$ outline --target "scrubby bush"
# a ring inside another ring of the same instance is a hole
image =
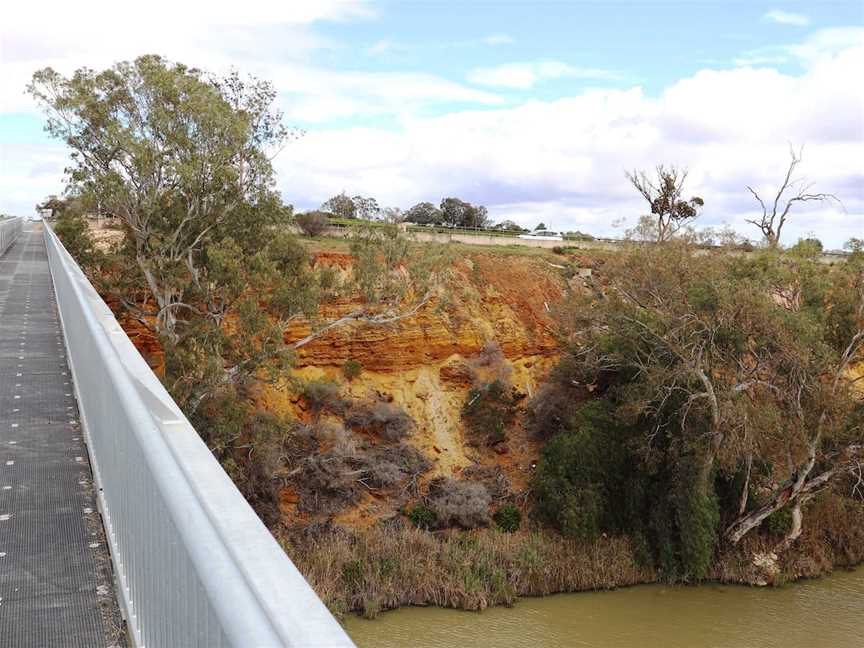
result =
[[[499,502],[511,496],[511,484],[509,479],[500,466],[496,465],[487,466],[476,464],[464,468],[461,473],[461,478],[468,481],[472,481],[480,483],[485,487],[493,502]]]
[[[423,453],[412,446],[402,443],[390,445],[372,445],[335,423],[321,422],[307,429],[316,442],[315,446],[296,462],[297,468],[291,471],[293,484],[300,496],[298,507],[306,513],[321,514],[332,514],[358,502],[365,489],[394,489],[407,484],[430,469],[431,463]]]
[[[552,371],[548,381],[542,385],[528,404],[526,421],[529,433],[535,438],[545,440],[568,428],[573,419],[586,399],[592,394],[586,386],[594,378],[581,367],[574,354],[566,353]]]
[[[368,475],[368,484],[375,488],[390,488],[426,472],[432,465],[428,458],[418,449],[405,443],[400,443],[396,445],[376,446],[363,453],[362,459],[365,471]]]
[[[201,434],[202,438],[241,492],[265,523],[270,523],[278,519],[279,494],[285,482],[283,474],[287,462],[295,455],[305,456],[311,447],[307,442],[303,429],[291,421],[268,412],[251,408],[247,401],[229,393],[218,398],[210,399],[201,405],[193,417],[193,422]]]
[[[345,425],[352,429],[360,430],[375,434],[385,441],[394,442],[409,436],[413,431],[415,425],[413,419],[401,407],[381,401],[376,402],[356,404],[347,414],[345,418]]]
[[[295,215],[295,221],[298,226],[306,236],[314,237],[320,235],[326,228],[328,224],[327,216],[324,212],[318,211],[313,211]]]
[[[468,360],[467,364],[471,371],[475,386],[479,386],[497,381],[509,386],[512,367],[504,355],[497,341],[492,340],[486,343],[479,353]]]
[[[364,366],[358,361],[349,358],[342,366],[342,372],[344,377],[349,381],[353,380],[361,375]]]
[[[783,507],[770,515],[764,520],[763,524],[767,532],[773,535],[780,536],[785,535],[791,527],[792,522],[791,513],[788,507]]]
[[[311,381],[305,384],[303,388],[302,395],[308,404],[313,413],[319,414],[325,411],[336,413],[343,412],[347,405],[347,401],[340,396],[340,386],[336,383],[330,380],[320,379]]]
[[[504,505],[495,512],[493,518],[497,526],[503,531],[510,533],[517,531],[521,524],[521,513],[519,509],[512,505]]]
[[[54,231],[66,249],[82,268],[88,271],[96,268],[102,260],[104,256],[96,246],[95,241],[90,231],[86,218],[72,209],[68,209],[61,212],[53,226]]]
[[[507,429],[513,424],[517,411],[516,407],[519,397],[514,390],[498,379],[494,382],[473,388],[469,393],[465,404],[462,409],[462,415],[469,433],[473,440],[490,445],[494,445],[505,440]]]
[[[406,514],[415,527],[422,529],[434,529],[437,523],[437,517],[435,512],[430,508],[422,504],[418,504],[410,509]]]
[[[429,507],[435,512],[438,524],[441,528],[455,526],[467,529],[488,526],[490,519],[489,514],[490,498],[486,489],[482,484],[445,477],[434,480],[430,485],[430,490],[427,499]]]
[[[670,446],[647,462],[634,442],[643,431],[637,426],[625,426],[616,421],[614,408],[602,401],[592,401],[582,406],[562,429],[546,443],[531,482],[536,519],[557,528],[563,535],[593,542],[602,533],[630,535],[641,550],[642,560],[670,581],[699,579],[707,574],[717,545],[719,518],[718,502],[712,487],[709,497],[699,494],[692,487],[695,472],[699,467],[698,460]]]
[[[356,504],[360,499],[362,487],[358,481],[363,472],[358,457],[332,450],[325,453],[310,455],[302,461],[294,481],[300,495],[298,506],[300,510],[309,513],[321,513],[330,514],[335,513],[350,505]]]

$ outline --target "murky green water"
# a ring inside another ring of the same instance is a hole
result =
[[[531,648],[535,647],[670,648],[864,648],[864,569],[773,589],[724,586],[677,587],[643,586],[608,592],[571,594],[520,600],[514,608],[494,608],[478,613],[430,608],[406,608],[382,614],[376,620],[349,619],[346,629],[360,648],[410,647],[415,648]]]

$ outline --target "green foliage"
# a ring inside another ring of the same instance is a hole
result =
[[[773,249],[751,255],[701,255],[685,240],[650,246],[636,246],[605,261],[602,282],[594,291],[574,296],[569,306],[572,346],[529,406],[528,427],[536,438],[548,439],[533,479],[534,515],[566,534],[591,540],[599,533],[623,533],[632,537],[643,558],[669,580],[695,580],[708,574],[723,530],[731,542],[736,522],[749,529],[739,510],[743,489],[760,494],[760,505],[782,500],[784,484],[801,471],[823,471],[833,464],[848,471],[836,448],[846,447],[851,454],[864,440],[858,420],[861,407],[849,383],[825,379],[842,371],[850,352],[864,337],[860,320],[864,307],[864,262],[853,255],[845,263],[829,266],[819,263],[818,246],[807,243],[785,253]],[[795,449],[791,468],[787,448],[805,448],[812,443],[817,461],[802,464],[804,452]],[[784,526],[786,513],[775,513],[765,527],[772,533]],[[751,494],[748,513],[758,506]]]
[[[503,531],[508,533],[512,533],[518,530],[521,524],[522,516],[520,511],[517,507],[508,504],[501,507],[495,512],[493,518],[497,526]]]
[[[247,400],[239,398],[236,393],[224,393],[217,398],[208,399],[195,412],[191,420],[214,455],[261,518],[268,524],[277,521],[279,514],[279,494],[283,484],[279,476],[291,447],[295,445],[294,424],[289,420],[252,407]]]
[[[344,219],[352,219],[356,218],[356,207],[354,201],[343,192],[338,195],[331,198],[324,202],[321,206],[321,211],[332,214],[337,218]]]
[[[53,229],[65,248],[87,273],[97,269],[105,257],[98,249],[88,226],[86,217],[72,209],[65,209],[59,213],[56,221],[53,225]]]
[[[490,446],[505,440],[507,431],[512,425],[516,416],[518,399],[513,389],[501,380],[494,380],[493,382],[473,388],[469,393],[462,409],[462,416],[469,432],[472,437]]]
[[[601,413],[597,405],[592,404],[581,409],[576,418],[559,434],[555,436],[545,445],[532,480],[532,490],[535,502],[534,513],[539,520],[555,527],[565,535],[588,541],[594,540],[602,530],[619,527],[614,517],[614,496],[619,493],[622,467],[619,455],[618,435],[612,433],[609,418]]]
[[[359,377],[364,369],[362,363],[356,360],[349,359],[342,366],[342,372],[344,377],[349,381],[353,380]]]
[[[319,211],[312,211],[295,215],[295,222],[305,235],[312,237],[319,236],[325,230],[328,225],[328,219],[326,213]]]
[[[410,509],[407,514],[407,515],[410,520],[417,528],[424,529],[432,529],[436,527],[437,523],[437,517],[434,511],[430,508],[422,504],[418,504]]]
[[[455,227],[474,228],[481,228],[486,227],[489,223],[488,210],[483,206],[476,206],[469,203],[453,197],[443,198],[440,204],[441,219],[444,224],[450,225]]]
[[[343,566],[342,571],[342,579],[348,587],[358,587],[364,582],[365,578],[364,572],[365,570],[365,566],[364,561],[357,559],[346,562]]]
[[[421,202],[413,206],[404,213],[404,220],[408,222],[424,225],[429,224],[433,224],[437,225],[442,223],[443,219],[443,215],[441,211],[431,203],[427,202]]]
[[[792,524],[792,516],[789,507],[783,507],[770,515],[765,519],[763,523],[767,532],[775,536],[783,536],[788,532]]]

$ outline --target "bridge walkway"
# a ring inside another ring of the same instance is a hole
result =
[[[40,224],[28,224],[16,242],[0,260],[0,647],[93,647],[119,645],[123,641],[104,532],[97,509],[87,451],[78,421],[78,412]]]

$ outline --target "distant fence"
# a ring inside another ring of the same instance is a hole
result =
[[[147,647],[296,646],[348,647],[354,646],[231,481],[118,324],[112,314],[46,222],[44,235],[84,431],[112,556],[118,594],[134,645]]]
[[[8,219],[0,219],[0,256],[2,256],[12,245],[21,233],[23,225],[23,219],[19,217]]]

